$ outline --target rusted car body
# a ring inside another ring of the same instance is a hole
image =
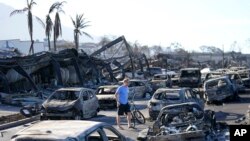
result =
[[[129,82],[129,98],[132,98],[135,93],[135,97],[133,98],[140,99],[146,97],[147,94],[151,94],[152,93],[152,89],[148,80],[132,79]],[[121,85],[122,83],[123,82],[118,83]]]
[[[12,136],[12,140],[10,141],[31,141],[29,140],[36,141],[87,141],[91,141],[106,140],[104,141],[113,140],[126,141],[130,141],[131,139],[124,136],[118,131],[110,125],[106,123],[101,122],[87,121],[82,121],[60,120],[52,120],[54,121],[49,120],[47,121],[41,121],[30,126],[20,131],[14,135]]]
[[[156,74],[151,81],[151,87],[153,90],[154,91],[155,91],[159,88],[172,87],[172,83],[171,76],[167,74]]]
[[[236,92],[239,93],[237,92],[242,92],[246,89],[245,88],[243,84],[243,82],[240,75],[236,72],[232,72],[231,70],[231,72],[227,72],[225,75],[229,78],[232,83],[233,84],[234,84],[236,88]]]
[[[177,74],[172,74],[171,77],[172,85],[174,86],[178,86],[179,84],[179,79],[180,73],[175,73]]]
[[[173,88],[160,88],[154,93],[152,97],[148,102],[148,107],[149,115],[152,119],[156,119],[161,109],[166,106],[174,104],[177,104],[189,102],[195,102],[200,105],[200,107],[204,108],[204,103],[202,99],[197,95],[194,93],[193,92],[191,88],[177,88],[179,89]]]
[[[97,115],[97,113],[99,110],[99,105],[98,100],[95,94],[95,91],[91,89],[85,88],[62,88],[57,90],[42,104],[41,113],[41,119],[62,118],[69,118],[79,120],[79,119],[90,118]]]
[[[209,110],[210,111],[204,111],[198,104],[193,102],[188,102],[190,103],[175,104],[167,106],[162,108],[157,118],[152,127],[142,130],[139,134],[137,138],[139,140],[162,141],[176,141],[197,140],[202,141],[206,140],[206,136],[210,134],[211,129],[213,130],[216,124],[216,120],[214,112]]]
[[[214,78],[206,81],[204,84],[204,98],[206,102],[219,101],[221,101],[225,99],[230,97],[232,98],[234,97],[236,93],[236,89],[234,85],[231,82],[227,76],[223,76],[223,77]]]
[[[195,88],[200,87],[202,83],[201,80],[201,73],[199,68],[184,68],[186,69],[182,69],[180,70],[179,85],[181,87],[188,87]]]
[[[116,103],[115,93],[117,89],[120,86],[118,85],[104,85],[106,86],[101,86],[97,89],[96,93],[97,99],[98,97],[99,104],[101,109],[109,108],[113,108],[117,106]]]
[[[240,76],[242,80],[244,86],[248,88],[250,88],[250,69],[246,69],[244,70],[240,70],[236,72],[240,75]]]

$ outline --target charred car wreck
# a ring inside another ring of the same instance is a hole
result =
[[[58,90],[57,90],[53,93],[51,95],[42,105],[41,110],[41,119],[62,118],[69,118],[78,120],[83,119],[90,118],[96,116],[99,111],[99,107],[98,100],[95,94],[94,90],[93,90],[86,88],[62,88]]]
[[[235,85],[233,85],[227,76],[223,76],[223,77],[214,78],[206,81],[204,84],[204,98],[207,103],[215,101],[220,101],[224,100],[228,98],[232,99],[237,98],[237,90]]]
[[[175,104],[167,106],[162,108],[158,116],[156,121],[154,122],[153,127],[150,127],[141,131],[138,136],[137,140],[163,141],[174,141],[195,140],[199,140],[203,141],[204,140],[211,139],[211,137],[213,133],[212,132],[216,125],[216,121],[214,112],[209,110],[205,111],[196,103],[191,102],[189,103]]]

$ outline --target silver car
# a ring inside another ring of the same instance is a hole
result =
[[[150,100],[149,99],[148,106],[149,115],[153,120],[154,118],[155,120],[159,113],[162,108],[168,105],[177,104],[188,102],[195,102],[200,105],[200,107],[204,108],[204,103],[200,96],[193,92],[193,89],[189,88],[160,88],[155,92]]]
[[[124,136],[118,131],[110,125],[106,123],[101,122],[87,121],[83,121],[61,120],[49,120],[47,121],[41,121],[22,130],[12,136],[12,140],[11,141],[44,141],[77,141],[107,141],[112,140],[127,141],[131,140],[131,139]]]
[[[91,89],[85,88],[62,88],[57,90],[53,93],[51,95],[42,105],[41,112],[41,119],[63,118],[69,118],[78,120],[86,118],[90,118],[96,116],[99,110],[99,105],[98,100],[95,94],[95,91]]]

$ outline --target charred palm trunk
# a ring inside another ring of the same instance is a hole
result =
[[[78,39],[78,35],[75,31],[74,33],[74,37],[76,50],[78,51],[79,46]]]
[[[47,39],[48,37],[48,44],[49,52],[51,50],[50,39],[50,35],[48,35]]]
[[[27,14],[28,18],[28,26],[29,32],[31,43],[31,45],[29,51],[29,55],[30,53],[34,54],[34,50],[33,45],[34,44],[33,37],[33,20],[31,11],[28,11],[28,16]]]
[[[54,51],[56,51],[57,50],[56,45],[56,38],[55,31],[55,27],[54,29]]]

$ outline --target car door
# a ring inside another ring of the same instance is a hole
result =
[[[96,113],[98,111],[96,110],[100,107],[99,106],[98,100],[94,92],[90,90],[86,91],[88,92],[89,102],[89,103],[91,107],[91,108],[90,112],[93,117]]]
[[[230,85],[230,81],[225,79],[221,79],[220,82],[221,80],[220,84],[221,82],[220,86],[218,83],[218,87],[217,94],[219,95],[223,95],[221,96],[227,97],[232,96],[234,94],[232,90],[232,86]]]
[[[193,93],[189,90],[191,89],[185,89],[184,93],[185,91],[185,102],[195,102],[199,104],[199,102],[196,97],[197,96],[193,95]]]
[[[82,93],[81,98],[82,104],[83,118],[90,118],[91,116],[91,111],[92,107],[90,106],[92,106],[91,103],[88,91],[87,90],[83,90]]]
[[[204,107],[204,102],[201,96],[200,98],[200,95],[195,93],[194,93],[192,89],[187,89],[188,93],[189,93],[191,98],[192,98],[191,102],[195,102],[199,104],[203,109]]]

